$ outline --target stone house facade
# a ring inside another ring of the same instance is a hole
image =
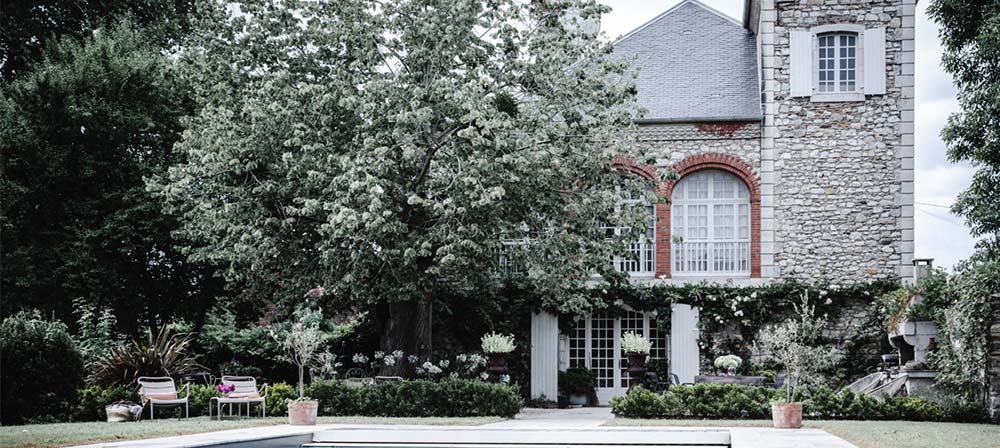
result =
[[[640,112],[636,119],[640,143],[656,160],[656,167],[638,166],[626,158],[617,161],[620,168],[645,177],[675,171],[680,179],[661,183],[657,190],[667,201],[652,208],[656,225],[652,237],[632,246],[638,261],[621,265],[639,283],[725,282],[748,285],[788,279],[844,283],[911,278],[913,254],[914,0],[745,0],[742,21],[735,20],[695,0],[685,0],[615,41],[613,54],[635,61]],[[697,309],[673,309],[670,335],[655,334],[656,317],[640,315],[613,318],[597,315],[577,320],[575,334],[559,335],[557,318],[541,312],[532,318],[532,396],[556,397],[556,371],[578,364],[598,371],[600,400],[624,393],[619,340],[622,332],[635,329],[654,339],[654,356],[669,357],[672,370],[686,381],[698,373]]]

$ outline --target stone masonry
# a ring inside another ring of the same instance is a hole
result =
[[[777,277],[808,279],[823,277],[836,281],[908,277],[913,250],[913,0],[797,0],[761,0],[755,14],[759,15],[758,35],[761,57],[764,118],[761,147],[762,187],[762,209],[774,205],[774,216],[763,215],[762,232],[774,232],[774,263]],[[844,24],[886,27],[886,94],[866,96],[860,101],[817,102],[808,97],[790,96],[790,32],[830,24]]]

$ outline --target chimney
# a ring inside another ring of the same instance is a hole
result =
[[[932,267],[933,258],[913,258],[913,265],[914,267],[913,272],[913,284],[917,284],[921,280],[929,275]]]

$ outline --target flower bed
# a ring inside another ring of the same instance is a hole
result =
[[[423,381],[400,381],[371,386],[352,388],[339,381],[320,381],[312,383],[307,389],[306,395],[320,402],[319,414],[331,416],[351,415],[395,417],[455,417],[488,416],[512,417],[520,411],[524,404],[516,386],[471,380],[459,380],[447,379],[439,382]]]
[[[674,386],[669,391],[659,395],[642,388],[637,388],[626,396],[612,399],[612,411],[617,417],[636,418],[754,419],[769,419],[771,415],[771,402],[779,399],[784,391],[762,387],[708,384],[698,384],[693,386]],[[929,421],[981,422],[987,419],[982,409],[972,404],[957,402],[949,404],[938,404],[919,397],[893,397],[880,401],[865,395],[857,395],[850,392],[835,392],[826,387],[817,387],[803,391],[801,397],[807,417],[813,419],[838,420],[906,420]]]

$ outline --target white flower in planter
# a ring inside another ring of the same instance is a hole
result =
[[[624,352],[627,353],[648,354],[651,349],[651,342],[641,335],[632,331],[630,331],[623,334],[621,340],[621,347]]]
[[[499,377],[501,383],[507,384],[509,383],[511,379],[509,375],[501,375],[500,378]]]
[[[484,372],[480,374],[480,378],[484,381],[488,380],[489,378],[489,374],[486,372]]]
[[[482,336],[482,348],[485,353],[510,353],[516,348],[513,335],[504,335],[497,333],[490,333]]]

